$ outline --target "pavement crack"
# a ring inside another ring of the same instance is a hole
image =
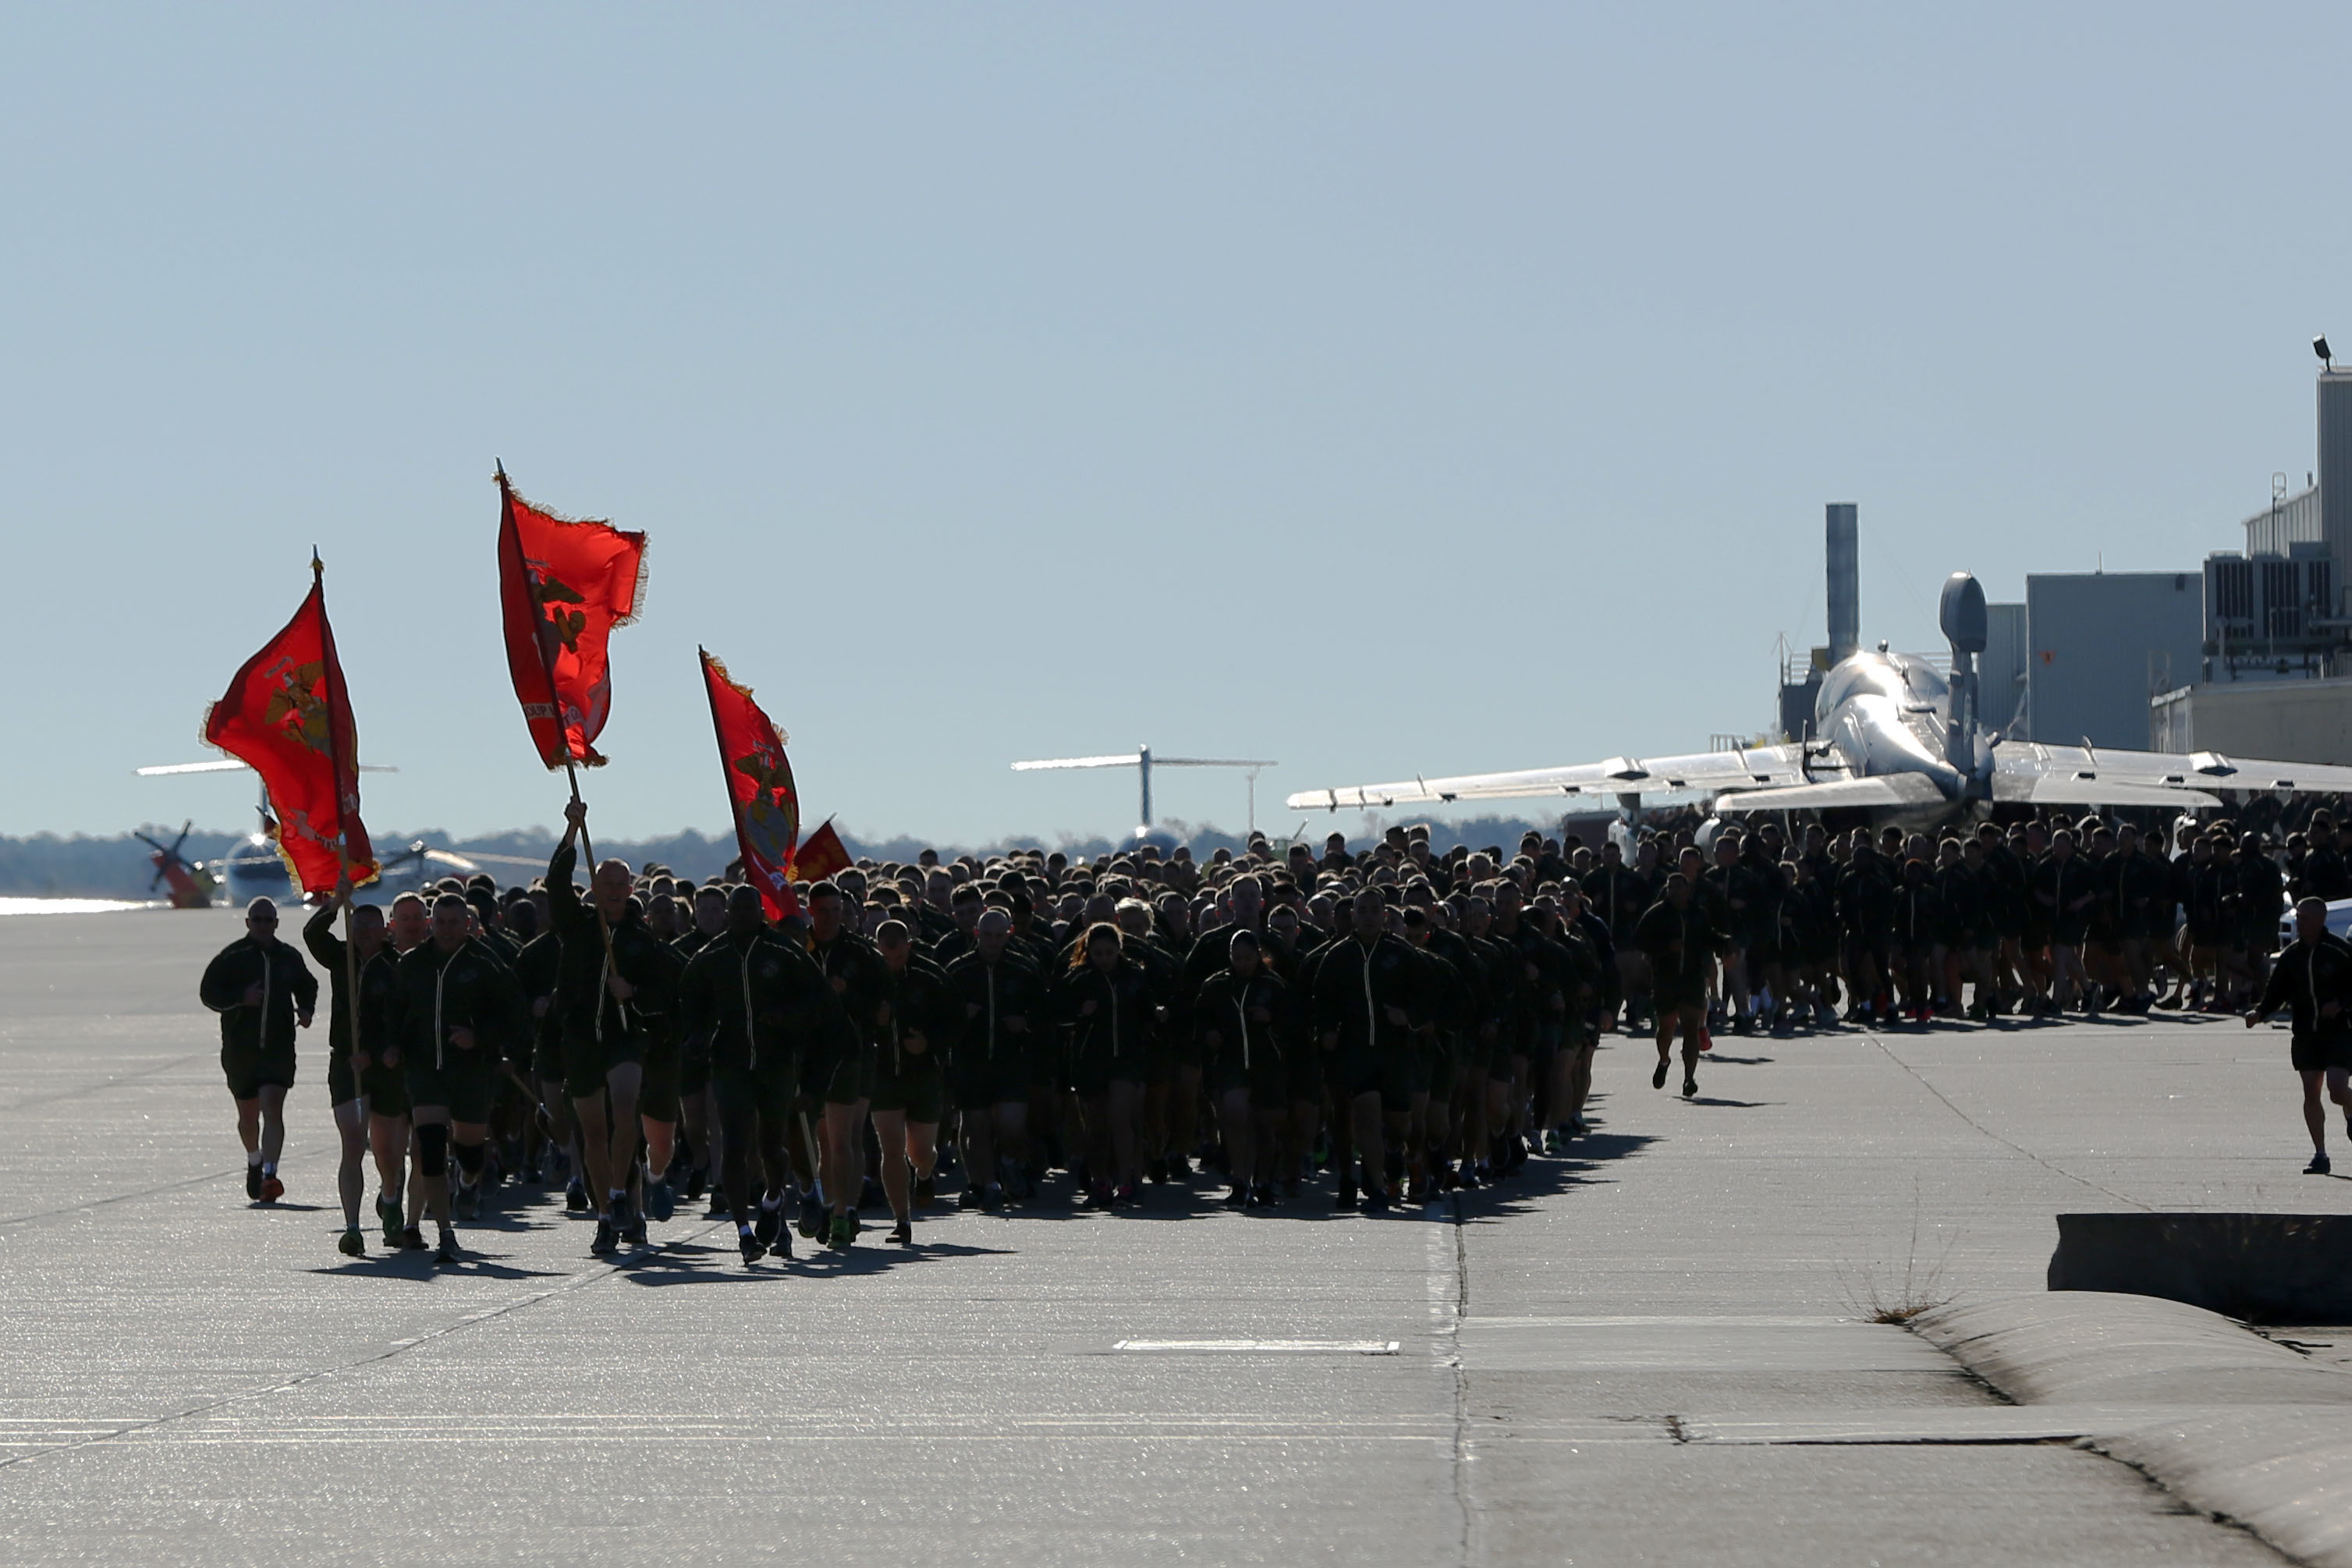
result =
[[[2064,1180],[2074,1182],[2145,1212],[2153,1212],[2153,1206],[2062,1168],[2032,1151],[1999,1134],[1968,1114],[1908,1062],[1894,1053],[1882,1037],[1874,1031],[1864,1037],[1968,1125],[1990,1140],[2001,1144]]]
[[[250,1404],[346,1373],[390,1361],[473,1327],[495,1321],[619,1274],[625,1268],[713,1233],[727,1223],[720,1220],[683,1237],[632,1252],[627,1258],[599,1263],[560,1282],[499,1305],[467,1314],[425,1332],[323,1367],[317,1367],[266,1384],[221,1394],[150,1418],[127,1422],[68,1441],[0,1459],[0,1470],[23,1466],[43,1458],[75,1451],[156,1430],[235,1406]]]
[[[242,1178],[248,1168],[242,1164],[144,1189],[110,1194],[44,1211],[0,1218],[0,1230],[82,1213],[126,1202],[131,1202],[213,1183]],[[279,1164],[282,1169],[299,1160],[320,1152],[326,1145],[315,1144],[299,1148],[290,1147],[281,1153]]]
[[[200,1051],[168,1060],[145,1068],[118,1075],[97,1083],[26,1097],[0,1108],[0,1114],[13,1116],[37,1106],[75,1100],[138,1083],[195,1063],[206,1061],[215,1053]]]
[[[1678,1445],[1686,1445],[1694,1440],[1687,1429],[1684,1419],[1680,1415],[1667,1414],[1660,1418],[1666,1429],[1669,1439]]]

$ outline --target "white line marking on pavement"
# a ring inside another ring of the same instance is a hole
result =
[[[1234,1340],[1121,1340],[1111,1347],[1118,1352],[1184,1353],[1195,1352],[1302,1353],[1395,1355],[1401,1348],[1397,1341]]]

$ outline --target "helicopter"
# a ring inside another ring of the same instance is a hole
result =
[[[230,903],[239,908],[259,896],[283,901],[296,895],[292,879],[278,846],[278,826],[264,787],[257,799],[258,830],[234,844],[224,855],[189,868],[194,879],[224,889]],[[484,872],[487,864],[521,867],[543,872],[544,861],[483,851],[462,853],[446,847],[435,847],[417,838],[404,849],[379,857],[379,876],[368,890],[386,897],[418,889],[444,876],[468,877]],[[145,766],[135,770],[142,777],[251,770],[241,761],[226,759],[194,763]],[[397,766],[362,763],[362,773],[396,773]],[[174,883],[174,907],[205,907],[181,903]]]
[[[169,847],[142,832],[134,831],[133,836],[154,850],[150,859],[156,869],[148,889],[152,894],[158,886],[169,884],[171,906],[175,909],[210,908],[215,880],[210,872],[187,860],[179,853],[192,828],[192,819],[184,823]]]
[[[259,790],[256,807],[259,820],[257,831],[233,844],[225,854],[196,867],[225,890],[230,905],[242,907],[259,896],[283,900],[293,892],[292,878],[277,847],[277,825],[264,787]],[[243,761],[224,760],[141,767],[135,771],[142,776],[251,771]],[[362,772],[394,772],[395,768],[362,765]]]

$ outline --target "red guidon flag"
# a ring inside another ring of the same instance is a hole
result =
[[[601,765],[606,760],[593,748],[609,715],[611,689],[607,647],[610,631],[635,619],[643,595],[646,536],[601,522],[563,519],[531,505],[514,492],[502,470],[497,476],[502,497],[499,550],[502,614],[510,674],[535,745],[545,766]]]
[[[278,824],[277,843],[303,892],[328,892],[347,869],[355,885],[374,880],[378,868],[360,815],[356,732],[320,583],[315,585],[287,626],[239,668],[224,696],[206,711],[202,739],[246,763],[260,774]]]
[[[749,688],[735,683],[719,659],[701,649],[700,659],[747,880],[758,888],[768,919],[776,920],[800,912],[792,887],[793,855],[800,818],[797,795],[785,749],[786,735],[758,707]]]
[[[802,880],[814,882],[852,867],[854,862],[828,818],[796,851],[793,865],[794,876]]]

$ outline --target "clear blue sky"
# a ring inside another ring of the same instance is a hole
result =
[[[246,820],[236,781],[134,779],[137,763],[191,759],[203,707],[299,600],[318,542],[357,706],[375,822],[469,833],[556,821],[563,788],[537,769],[506,680],[495,620],[493,458],[536,500],[651,533],[647,613],[616,639],[617,694],[593,820],[615,837],[727,820],[692,651],[709,643],[785,723],[811,814],[950,840],[1125,826],[1132,785],[1119,774],[1013,775],[1013,759],[1129,748],[1279,758],[1258,798],[1326,784],[1680,751],[1769,719],[1776,636],[1822,637],[1822,503],[1861,503],[1864,636],[1931,647],[1935,586],[1959,565],[2013,597],[2027,570],[2191,568],[2313,453],[2310,335],[2352,342],[2341,72],[2352,12],[2339,7],[1390,6],[1354,4],[1156,7],[16,6],[0,14],[0,505],[11,572],[0,642],[10,680],[0,833]],[[1238,826],[1238,778],[1169,773],[1163,813]]]

